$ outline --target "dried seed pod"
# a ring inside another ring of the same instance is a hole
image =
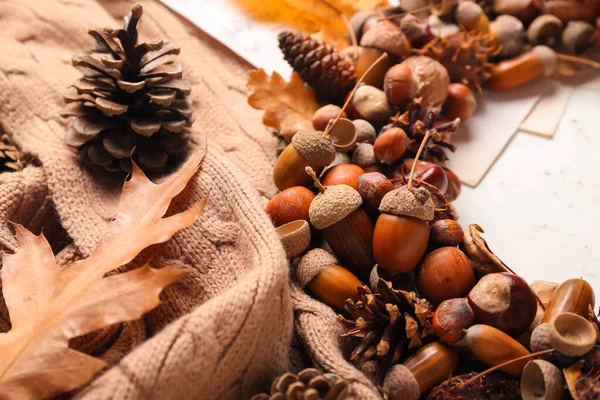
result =
[[[564,26],[563,22],[555,16],[550,14],[545,14],[539,16],[532,22],[527,31],[527,35],[529,42],[533,45],[545,45],[550,47],[554,47],[559,43]]]
[[[269,215],[274,225],[277,227],[296,220],[304,220],[309,221],[308,211],[311,203],[315,196],[314,193],[307,188],[302,186],[295,186],[284,190],[272,198],[268,203],[266,207],[266,211]]]
[[[490,366],[494,366],[499,365],[507,361],[524,356],[529,355],[529,351],[513,338],[500,330],[487,325],[474,325],[468,329],[464,337],[464,341],[473,354],[481,361]],[[528,360],[523,360],[508,364],[499,370],[511,375],[519,376],[526,364]]]
[[[534,292],[523,278],[510,273],[492,273],[484,276],[473,288],[467,297],[474,312],[476,322],[497,328],[513,336],[517,336],[526,331],[535,317],[537,309],[537,302]]]
[[[353,164],[339,164],[327,170],[327,171],[322,178],[322,184],[325,186],[329,186],[341,184],[347,185],[358,191],[358,179],[366,172],[360,167]]]
[[[310,245],[311,238],[310,227],[307,221],[303,220],[296,220],[280,226],[275,229],[281,241],[287,256],[290,259],[300,255],[306,250],[307,250]]]
[[[352,156],[352,163],[357,165],[362,168],[366,172],[378,172],[380,169],[379,162],[374,152],[374,145],[367,143],[360,143],[356,148]]]
[[[553,293],[547,306],[541,322],[549,322],[558,315],[565,312],[574,313],[587,318],[590,308],[595,308],[595,295],[593,289],[589,283],[582,279],[570,279],[560,284]]]
[[[301,287],[306,287],[319,298],[328,304],[337,308],[343,310],[347,299],[352,299],[358,302],[358,287],[363,285],[361,281],[349,271],[338,264],[336,258],[325,250],[317,248],[310,251],[301,258],[296,270],[296,277]]]
[[[434,218],[434,204],[428,191],[423,188],[409,188],[405,185],[386,194],[382,200],[379,209],[381,213],[376,224],[373,239],[373,250],[376,262],[383,268],[390,271],[405,273],[409,272],[415,268],[425,253],[430,233],[428,221]]]
[[[412,76],[417,85],[416,97],[420,97],[424,107],[441,106],[445,101],[447,97],[450,80],[448,72],[444,66],[432,58],[425,56],[412,56],[403,61],[400,65],[407,67],[412,71]]]
[[[479,33],[488,33],[490,22],[480,5],[475,2],[467,1],[458,1],[454,15],[456,21],[459,25],[464,27],[468,31],[473,31]]]
[[[508,270],[503,263],[490,249],[486,241],[480,235],[485,232],[481,227],[475,224],[471,224],[464,232],[464,239],[461,248],[470,260],[474,269],[481,275],[497,272],[507,272]]]
[[[342,110],[339,106],[332,104],[328,104],[318,109],[314,114],[312,120],[312,124],[315,130],[320,131],[325,131],[330,121],[335,119]],[[346,112],[342,112],[342,118],[347,118]]]
[[[568,23],[561,36],[561,46],[567,53],[574,54],[580,53],[586,50],[591,46],[596,29],[590,24],[584,21],[573,21]]]
[[[502,48],[499,54],[500,57],[505,58],[513,57],[519,54],[523,51],[525,44],[524,38],[525,34],[523,23],[516,17],[508,15],[501,15],[490,24],[490,32],[495,35],[496,41]]]
[[[362,199],[359,193],[351,187],[343,184],[323,187],[312,170],[306,169],[314,181],[320,192],[312,202],[309,211],[310,222],[317,229],[323,230],[325,239],[337,257],[341,260],[343,265],[349,268],[361,278],[367,279],[375,262],[373,256],[373,224],[365,210],[361,208]]]
[[[521,395],[524,400],[559,400],[563,398],[564,390],[564,380],[561,372],[555,365],[543,360],[533,360],[528,362],[523,370],[521,378]]]
[[[368,121],[361,119],[356,119],[352,121],[356,129],[356,144],[364,143],[368,143],[373,144],[376,138],[376,132],[374,127]]]
[[[464,237],[464,233],[461,226],[457,221],[450,219],[445,219],[434,222],[430,228],[430,243],[431,243],[437,246],[458,246],[462,241]]]
[[[458,118],[463,122],[467,119],[475,112],[477,104],[473,93],[469,87],[461,83],[451,83],[448,88],[448,97],[445,104],[446,114],[447,117],[452,120]]]
[[[334,147],[329,137],[318,131],[300,130],[294,135],[290,144],[285,148],[276,161],[273,172],[273,179],[275,184],[280,190],[284,190],[293,186],[307,186],[311,183],[311,179],[304,170],[308,166],[319,173],[334,160],[336,152]]]
[[[329,135],[332,142],[337,152],[344,153],[350,151],[355,147],[357,135],[356,128],[354,124],[349,120],[345,118],[340,118],[334,126],[330,130]]]
[[[419,86],[419,82],[413,77],[412,69],[407,66],[402,64],[398,64],[389,69],[385,74],[383,87],[390,104],[398,106],[410,99],[416,97]]]
[[[356,90],[350,104],[349,113],[356,119],[364,119],[373,124],[381,123],[387,120],[390,116],[392,112],[390,105],[384,92],[370,85],[363,85]]]
[[[569,356],[582,356],[591,350],[594,346],[598,337],[598,332],[588,320],[574,313],[560,313],[549,323],[551,328],[550,343],[554,349],[563,354]]]
[[[422,348],[402,363],[393,366],[385,377],[383,388],[384,392],[388,394],[390,400],[417,400],[423,392],[424,393],[450,376],[456,367],[458,362],[458,357],[454,351],[439,343],[430,343]]]
[[[432,323],[434,331],[440,340],[446,343],[451,344],[458,342],[463,338],[466,330],[472,326],[474,319],[474,314],[466,298],[455,298],[443,301],[437,308],[433,317]]]
[[[493,90],[500,91],[509,90],[534,80],[542,76],[550,76],[556,71],[557,63],[557,58],[556,54],[551,48],[542,45],[538,45],[528,52],[522,54],[515,58],[503,61],[497,64],[492,68],[490,78],[488,82],[489,87]]]
[[[373,148],[375,155],[380,162],[390,164],[400,159],[404,154],[406,150],[406,134],[402,129],[393,127],[383,132],[375,141]]]

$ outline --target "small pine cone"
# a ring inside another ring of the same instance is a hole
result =
[[[330,45],[322,43],[310,37],[301,34],[284,31],[279,34],[279,46],[283,53],[285,59],[302,78],[308,84],[321,96],[333,99],[341,99],[352,90],[357,80],[354,68],[350,62]]]
[[[303,399],[318,400],[322,399],[341,400],[355,400],[355,398],[350,392],[350,388],[348,383],[340,377],[332,373],[328,373],[322,374],[317,370],[313,368],[307,368],[297,374],[286,373],[275,380],[271,388],[271,394],[258,394],[252,397],[251,400],[292,400]]]
[[[18,171],[22,170],[25,164],[21,153],[9,137],[8,135],[4,134],[0,134],[0,172],[13,171]]]

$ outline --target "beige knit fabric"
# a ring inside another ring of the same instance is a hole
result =
[[[163,303],[142,320],[107,328],[79,344],[85,348],[91,340],[99,345],[93,349],[113,366],[75,395],[83,399],[243,399],[268,388],[272,379],[292,365],[299,368],[304,362],[298,349],[306,351],[316,365],[339,373],[352,381],[361,398],[379,398],[373,385],[343,358],[338,327],[333,310],[294,287],[290,290],[285,254],[264,211],[265,200],[277,193],[270,177],[277,150],[274,138],[261,124],[259,114],[247,105],[245,83],[249,66],[199,30],[188,25],[157,1],[145,1],[141,37],[151,39],[162,37],[176,42],[183,50],[178,58],[192,87],[191,97],[196,117],[191,140],[196,143],[208,138],[208,153],[201,168],[186,190],[173,201],[172,211],[181,211],[210,194],[207,208],[194,225],[176,234],[170,242],[147,249],[126,270],[150,259],[156,267],[171,263],[190,272],[162,293]],[[90,254],[105,230],[118,202],[122,179],[82,167],[63,142],[67,124],[58,116],[64,91],[82,72],[71,66],[71,57],[90,48],[94,43],[85,33],[90,26],[118,26],[134,2],[126,0],[0,0],[0,123],[21,148],[39,158],[39,166],[30,166],[21,172],[0,175],[0,249],[13,252],[17,246],[6,220],[14,220],[39,233],[41,226],[56,250],[65,247],[57,258],[64,264]],[[0,330],[10,329],[4,302],[0,300]],[[291,363],[288,356],[293,327],[293,308],[296,332]]]

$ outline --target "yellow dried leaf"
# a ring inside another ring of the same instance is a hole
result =
[[[121,274],[104,277],[108,273],[131,261],[139,252],[148,246],[166,241],[176,232],[194,223],[204,207],[206,201],[183,212],[163,218],[173,198],[180,193],[197,170],[205,153],[204,149],[191,157],[179,171],[157,185],[150,182],[140,169],[134,165],[132,177],[124,186],[117,212],[107,233],[89,257],[62,268],[56,264],[51,248],[43,235],[36,236],[19,225],[15,226],[19,249],[15,254],[3,256],[2,283],[3,293],[13,328],[8,332],[0,334],[0,397],[21,399],[46,398],[74,389],[86,383],[106,365],[104,361],[69,348],[69,339],[86,334],[116,323],[137,319],[160,303],[159,295],[163,288],[181,277],[184,272],[173,268],[152,269],[146,266]]]
[[[248,104],[256,109],[264,110],[263,123],[267,126],[281,129],[281,134],[285,136],[292,136],[300,129],[312,129],[311,118],[320,105],[316,102],[314,92],[306,87],[298,74],[294,72],[289,82],[285,81],[276,71],[269,77],[263,69],[250,71],[247,86],[251,93],[248,98]]]

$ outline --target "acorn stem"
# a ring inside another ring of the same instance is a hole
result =
[[[359,56],[358,41],[356,35],[356,34],[350,25],[349,21],[346,15],[342,14],[342,18],[343,20],[351,40],[352,45],[354,48],[354,55],[357,60]]]
[[[324,136],[329,136],[330,132],[335,126],[345,111],[352,100],[355,92],[359,86],[365,78],[372,70],[377,64],[384,60],[388,58],[387,53],[383,53],[365,72],[359,79],[350,93],[347,98],[343,106],[333,122],[333,123],[329,124],[324,132]]]
[[[461,384],[460,386],[466,385],[471,383],[488,374],[515,362],[529,359],[554,352],[555,351],[552,347],[551,349],[544,350],[519,357],[509,360],[503,363],[499,364],[484,371],[469,379]]]
[[[600,69],[600,63],[581,57],[572,56],[560,53],[556,53],[557,58],[561,60],[584,65],[590,66],[597,69]]]
[[[326,189],[326,187],[322,185],[315,173],[313,169],[309,166],[308,165],[305,169],[306,173],[311,177],[315,185],[318,189],[320,193],[324,193]]]
[[[378,21],[393,19],[399,17],[401,17],[408,14],[414,14],[422,12],[431,10],[433,7],[443,5],[450,4],[454,4],[452,5],[458,4],[460,0],[450,0],[446,1],[443,1],[436,4],[432,4],[425,7],[420,8],[406,12],[401,13],[397,14],[394,14],[379,18]]]
[[[407,185],[408,189],[411,189],[414,175],[418,161],[425,147],[425,146],[431,135],[431,131],[428,130],[425,135],[419,148],[412,166],[411,169]]]

